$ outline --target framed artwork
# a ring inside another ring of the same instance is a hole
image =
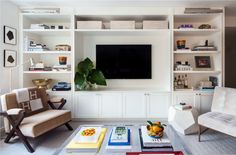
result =
[[[210,56],[195,56],[195,62],[196,68],[211,68],[211,63]]]
[[[16,51],[8,50],[4,50],[4,67],[15,67],[17,63],[16,61],[17,59],[17,55]]]
[[[4,26],[4,40],[3,38],[4,42],[4,43],[14,45],[16,45],[17,37],[16,35],[17,31],[16,29],[6,26]]]

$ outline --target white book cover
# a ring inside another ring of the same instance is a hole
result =
[[[111,138],[110,141],[113,142],[127,142],[128,140],[128,128],[126,127],[114,127],[111,134]],[[120,130],[119,129],[119,128],[123,128],[122,131]],[[117,133],[119,132],[124,132],[122,133]]]
[[[158,139],[157,138],[153,138],[149,136],[148,137],[148,132],[146,126],[142,126],[141,129],[141,131],[144,145],[145,144],[165,144],[170,143],[170,141],[167,136],[165,132],[164,133],[163,137]]]
[[[98,140],[101,133],[101,129],[103,128],[100,127],[82,127],[78,133],[76,135],[73,140],[77,143],[97,143]],[[95,133],[89,136],[86,136],[82,134],[82,133],[87,131],[92,129],[95,129]]]
[[[132,145],[122,146],[112,146],[108,145],[107,144],[106,149],[111,150],[128,150],[132,149]]]

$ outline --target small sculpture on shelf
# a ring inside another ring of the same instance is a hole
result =
[[[39,88],[44,88],[48,89],[50,84],[52,81],[52,79],[48,79],[46,78],[44,79],[34,79],[32,80],[33,84]]]

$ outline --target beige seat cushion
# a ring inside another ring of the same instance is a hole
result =
[[[40,113],[24,118],[20,126],[20,129],[25,136],[30,137],[36,137],[54,128],[64,124],[69,121],[71,120],[71,112],[68,110],[47,110]]]
[[[228,114],[224,114],[219,112],[208,112],[198,117],[198,122],[199,124],[204,126],[221,132],[236,137],[236,116]]]

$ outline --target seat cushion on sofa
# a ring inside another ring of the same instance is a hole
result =
[[[25,136],[30,137],[36,137],[52,129],[64,124],[69,121],[71,120],[71,112],[68,110],[47,110],[40,113],[24,118],[20,126],[20,129]]]
[[[228,114],[224,114],[219,112],[208,112],[198,117],[198,121],[199,125],[200,125],[213,129],[217,131],[219,131],[232,136],[236,137],[236,116]]]

